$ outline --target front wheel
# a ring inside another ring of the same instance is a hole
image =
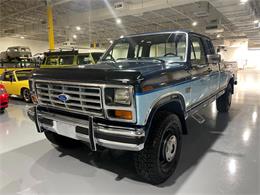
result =
[[[31,101],[31,97],[30,90],[26,88],[22,90],[22,94],[21,94],[24,101],[28,103],[32,102]]]
[[[135,159],[135,165],[138,176],[139,175],[147,181],[152,184],[156,185],[161,183],[168,179],[172,175],[176,168],[179,160],[181,151],[182,143],[182,138],[181,134],[182,130],[182,126],[179,118],[176,114],[172,114],[167,112],[163,112],[158,114],[156,118],[155,125],[151,130],[150,134],[143,150],[137,153]]]
[[[231,83],[229,83],[224,94],[218,98],[216,102],[217,106],[217,110],[222,113],[228,112],[231,106],[232,98],[232,87]]]

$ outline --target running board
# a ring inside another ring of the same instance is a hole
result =
[[[194,113],[192,116],[192,118],[200,124],[204,123],[205,122],[205,118],[200,114],[198,113]]]

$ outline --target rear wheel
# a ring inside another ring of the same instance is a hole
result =
[[[80,144],[80,142],[76,140],[66,137],[50,131],[44,131],[44,133],[47,139],[53,144],[62,148],[75,148],[79,146]]]
[[[182,126],[179,117],[175,114],[165,112],[161,112],[156,118],[155,125],[151,131],[147,141],[146,141],[144,149],[136,154],[135,163],[136,170],[138,175],[139,175],[147,181],[152,184],[160,184],[166,180],[172,175],[176,168],[180,157],[182,142],[181,131],[182,133]]]
[[[217,110],[220,112],[224,113],[229,111],[231,105],[232,99],[232,85],[233,84],[229,83],[224,94],[218,98],[216,102],[217,106]]]
[[[24,88],[23,90],[22,88],[22,94],[21,94],[24,101],[28,103],[32,102],[31,101],[31,97],[30,90],[28,88]]]

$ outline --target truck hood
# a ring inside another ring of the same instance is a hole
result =
[[[75,67],[57,68],[45,68],[39,69],[33,73],[32,78],[42,80],[56,80],[63,81],[97,83],[120,83],[133,84],[142,80],[147,76],[164,71],[166,69],[165,64],[158,61],[154,61],[128,61],[113,63],[109,62],[105,62],[99,63],[95,65],[80,65]],[[172,66],[173,67],[181,67],[180,63]]]

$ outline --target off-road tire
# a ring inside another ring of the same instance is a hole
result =
[[[80,144],[80,142],[76,140],[66,137],[50,131],[44,131],[44,133],[47,139],[53,144],[62,148],[67,148],[67,149],[71,148],[75,148],[79,146]]]
[[[27,88],[25,88],[21,90],[21,96],[26,103],[31,103],[32,102],[30,92],[31,91]]]
[[[218,98],[216,102],[217,108],[218,111],[222,113],[224,113],[228,112],[231,106],[232,98],[232,85],[233,84],[229,83],[226,89],[224,94]]]
[[[179,117],[175,114],[170,113],[166,112],[161,112],[157,114],[153,123],[143,150],[135,154],[135,165],[137,173],[140,176],[148,182],[155,185],[163,183],[165,181],[172,175],[176,168],[180,157],[182,142],[182,126]],[[167,139],[171,135],[176,136],[177,143],[176,152],[174,157],[171,162],[166,162],[165,167],[162,166],[163,157],[162,156],[163,152],[162,151],[165,146]]]

